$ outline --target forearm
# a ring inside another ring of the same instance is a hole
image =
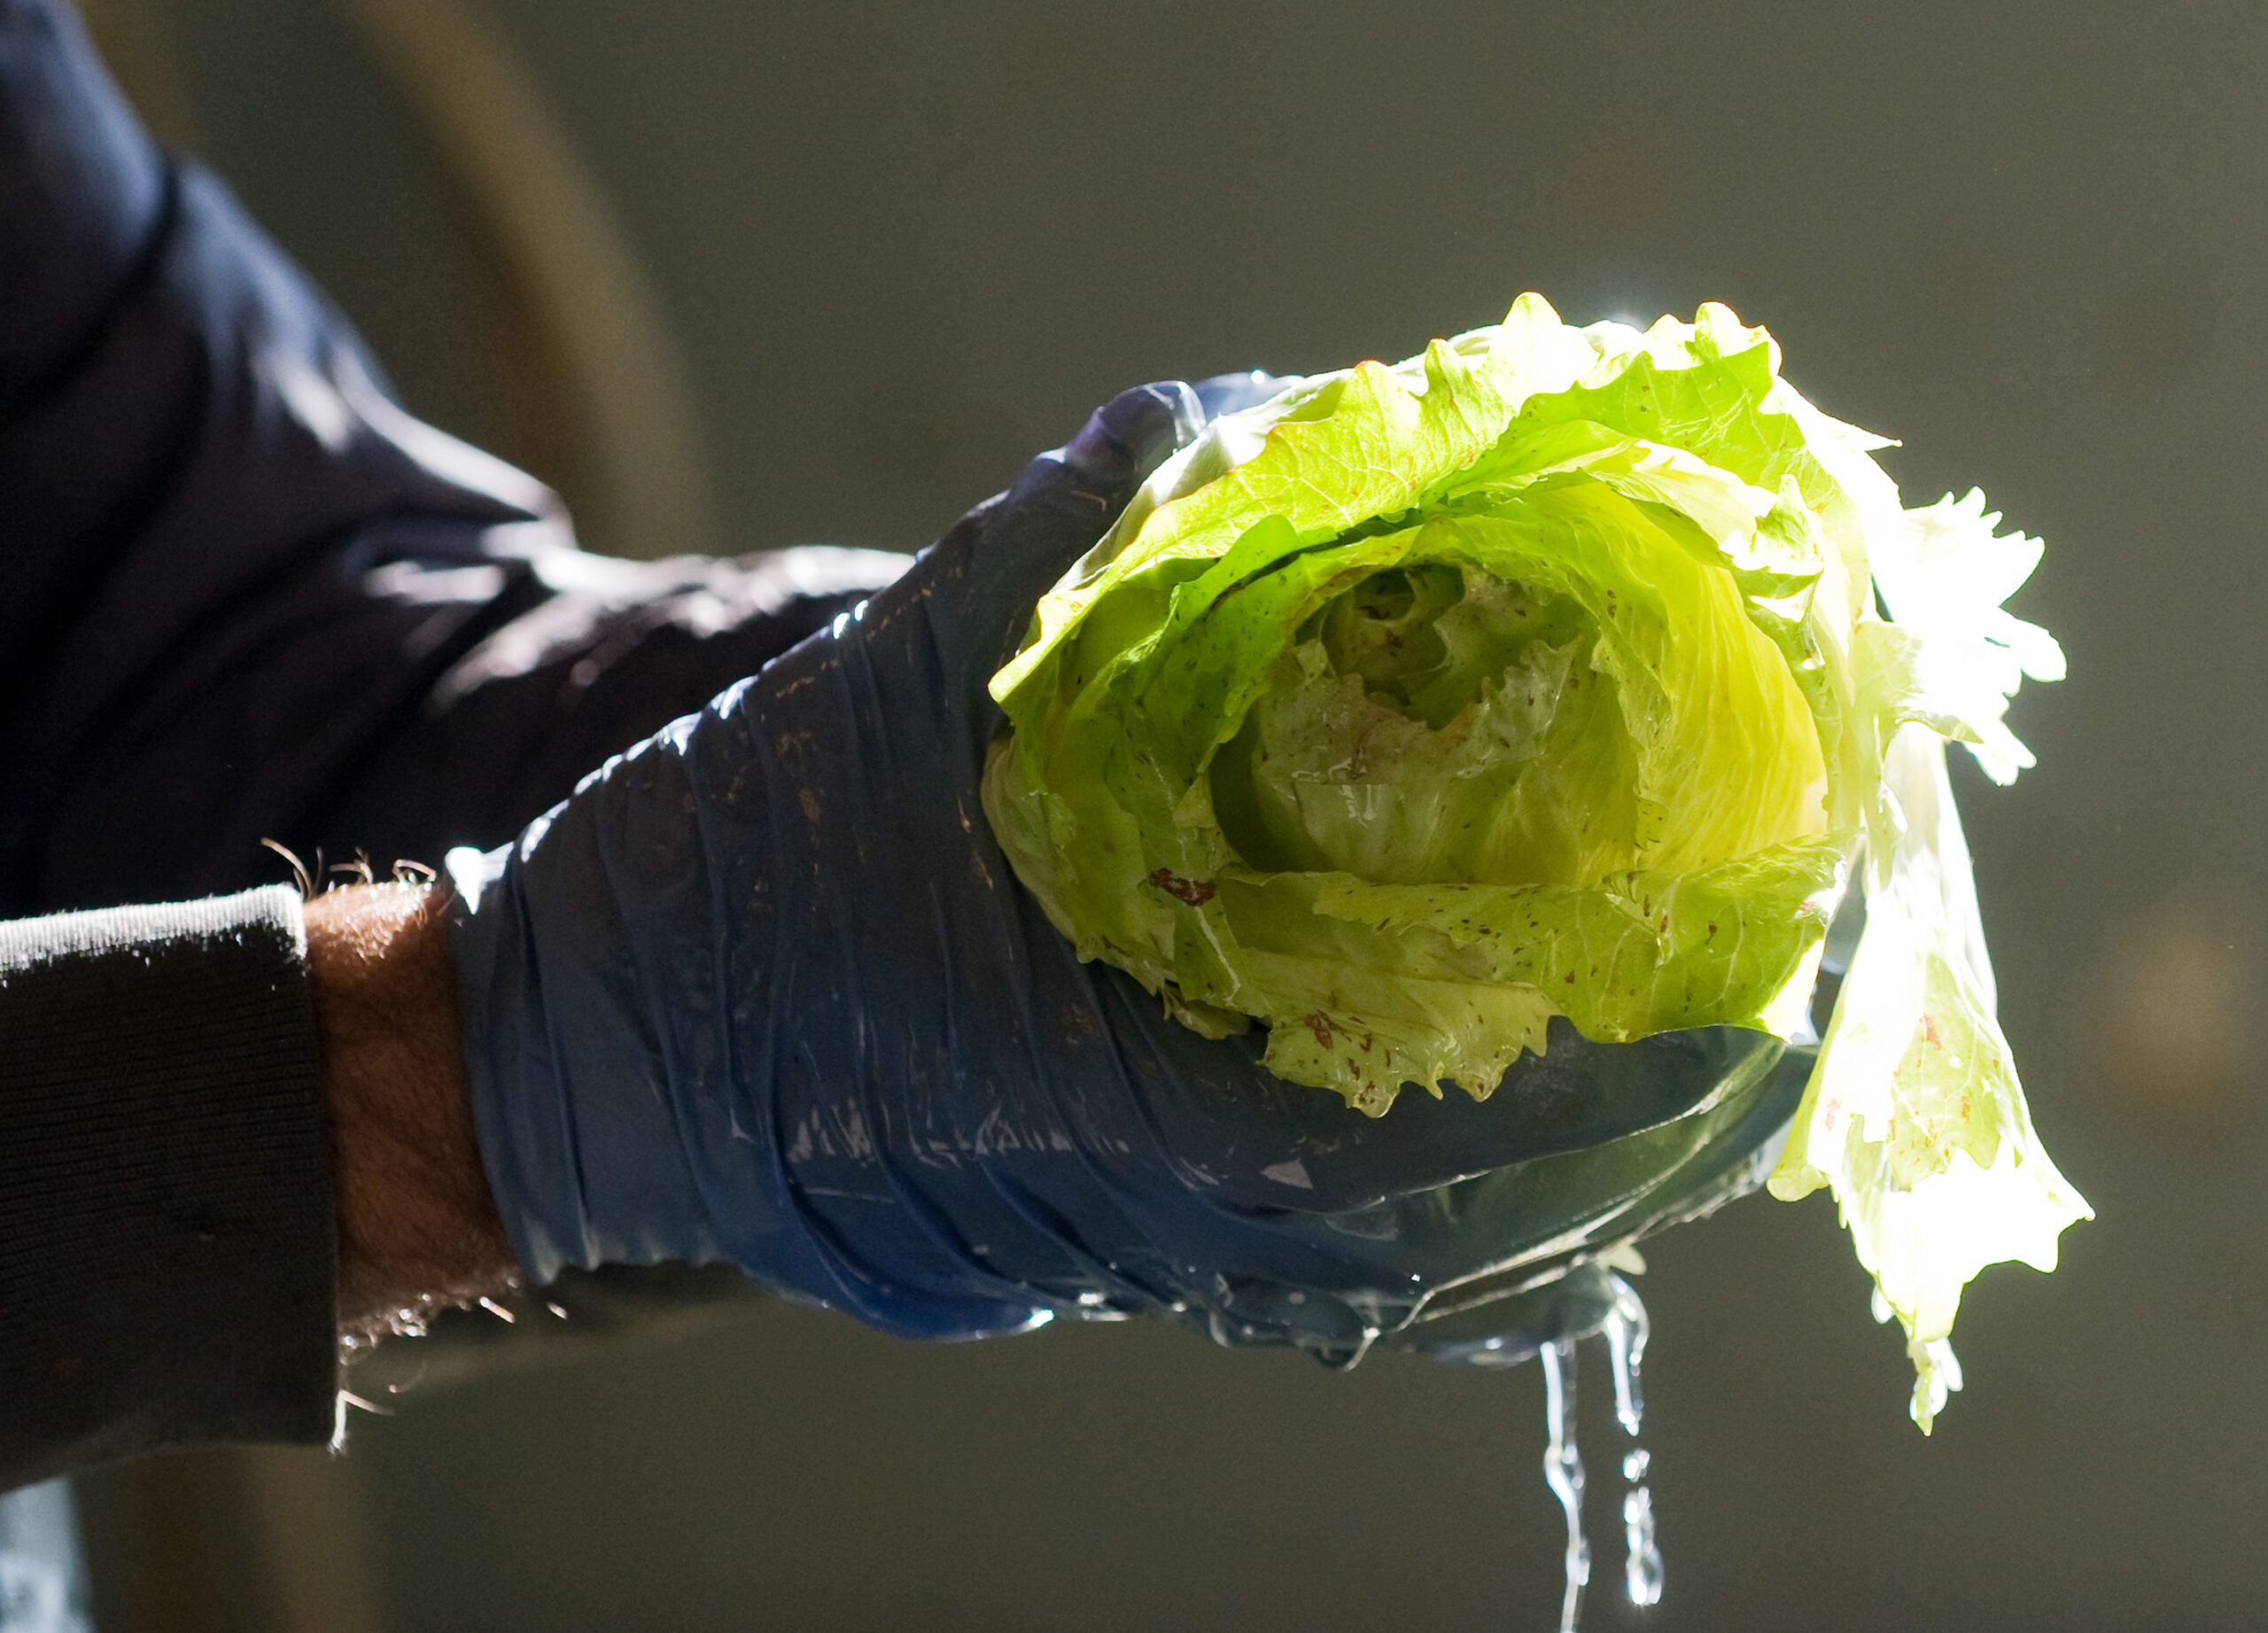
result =
[[[869,552],[804,549],[746,562],[619,563],[586,556],[541,486],[416,424],[395,404],[348,323],[206,173],[161,155],[136,125],[63,0],[0,0],[0,920],[128,901],[175,901],[242,889],[273,874],[265,836],[300,851],[436,858],[454,845],[495,846],[570,792],[582,774],[825,626],[903,564]]]
[[[447,890],[417,883],[354,885],[329,891],[306,904],[308,971],[315,1013],[323,1095],[330,1123],[338,1249],[338,1319],[341,1334],[357,1344],[422,1320],[437,1308],[468,1303],[509,1287],[517,1271],[481,1166],[460,1055]]]
[[[339,889],[303,906],[285,891],[0,924],[0,1489],[73,1466],[177,1444],[218,1440],[321,1440],[330,1432],[339,1336],[360,1341],[509,1286],[516,1270],[482,1172],[458,1057],[447,892],[410,884]]]

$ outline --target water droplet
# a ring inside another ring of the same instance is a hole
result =
[[[1641,1371],[1644,1349],[1650,1333],[1650,1319],[1636,1293],[1621,1277],[1609,1276],[1614,1297],[1604,1324],[1615,1390],[1617,1418],[1627,1435],[1638,1435],[1643,1423],[1643,1403]]]
[[[1543,1458],[1547,1482],[1560,1502],[1566,1517],[1568,1537],[1565,1559],[1565,1583],[1560,1623],[1561,1633],[1575,1633],[1583,1590],[1589,1576],[1589,1555],[1581,1512],[1586,1476],[1575,1439],[1575,1341],[1560,1339],[1539,1350],[1546,1384],[1547,1446]]]
[[[1656,1542],[1650,1488],[1635,1483],[1625,1495],[1623,1508],[1626,1536],[1625,1586],[1629,1603],[1640,1607],[1658,1604],[1663,1590],[1664,1563]],[[1632,1458],[1643,1458],[1643,1452],[1633,1452]]]
[[[1650,1466],[1650,1454],[1644,1448],[1638,1448],[1627,1453],[1623,1460],[1622,1472],[1626,1482],[1635,1483],[1644,1480]]]

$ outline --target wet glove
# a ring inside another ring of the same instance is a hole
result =
[[[1557,1022],[1547,1054],[1524,1057],[1487,1102],[1410,1097],[1381,1121],[1262,1070],[1257,1037],[1209,1042],[1182,1028],[1122,971],[1083,963],[1010,873],[979,805],[978,779],[1001,718],[984,686],[1014,649],[1039,596],[1099,537],[1146,475],[1206,420],[1274,388],[1263,376],[1126,392],[852,613],[594,774],[510,847],[450,858],[467,911],[457,934],[467,1062],[489,1178],[524,1266],[540,1281],[567,1265],[729,1261],[767,1288],[913,1337],[967,1338],[1028,1329],[1058,1316],[1177,1315],[1224,1342],[1293,1342],[1342,1365],[1382,1336],[1473,1358],[1504,1358],[1596,1324],[1598,1254],[1755,1182],[1757,1155],[1790,1113],[1807,1064],[1767,1035],[1721,1028],[1601,1046]]]

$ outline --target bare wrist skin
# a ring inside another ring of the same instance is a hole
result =
[[[456,990],[445,889],[423,883],[372,883],[334,888],[306,904],[308,962],[332,1139],[339,1257],[338,1323],[349,1349],[362,1348],[389,1332],[416,1330],[438,1309],[470,1303],[517,1286],[517,1268],[482,1169],[459,1047]]]

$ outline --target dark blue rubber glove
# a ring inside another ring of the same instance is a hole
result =
[[[1117,969],[1081,964],[1006,867],[976,795],[986,748],[1001,723],[984,685],[1015,647],[1038,597],[1104,531],[1145,475],[1205,420],[1269,390],[1266,376],[1126,392],[859,609],[602,769],[505,851],[451,858],[470,911],[459,934],[466,1053],[494,1194],[527,1271],[540,1280],[573,1264],[731,1261],[767,1287],[908,1335],[962,1338],[1027,1329],[1054,1317],[1167,1311],[1204,1325],[1221,1341],[1291,1341],[1343,1363],[1383,1334],[1424,1342],[1433,1315],[1446,1353],[1495,1356],[1581,1325],[1586,1301],[1553,1284],[1573,1262],[1752,1183],[1753,1155],[1785,1121],[1803,1075],[1767,1036],[1725,1029],[1596,1046],[1563,1026],[1484,1103],[1410,1096],[1379,1122],[1261,1069],[1257,1038],[1209,1043],[1163,1017],[1159,1002]]]

